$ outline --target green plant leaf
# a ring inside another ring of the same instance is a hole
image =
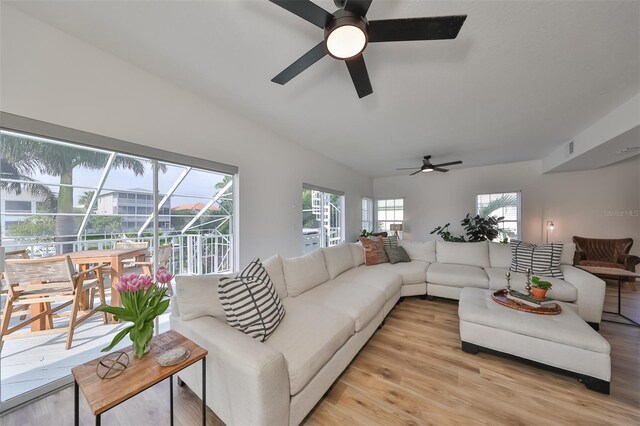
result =
[[[122,330],[117,334],[114,337],[111,343],[106,347],[102,349],[102,352],[108,352],[123,339],[134,327],[135,326],[130,326]]]

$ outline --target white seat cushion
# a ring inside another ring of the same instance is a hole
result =
[[[476,242],[472,243],[466,242],[456,242],[436,241],[436,257],[438,263],[457,264],[475,266],[483,268],[490,267],[489,256],[489,246],[487,242]]]
[[[352,254],[351,249],[347,243],[340,243],[340,244],[322,249],[325,258],[326,264],[330,279],[333,279],[343,272],[354,267],[354,260]]]
[[[489,288],[489,280],[487,275],[483,269],[479,267],[466,265],[433,263],[429,267],[426,275],[428,283],[444,285],[455,287],[468,287]]]
[[[568,302],[575,302],[578,296],[577,289],[569,283],[559,278],[546,277],[542,277],[542,279],[551,283],[553,288],[547,293],[548,297],[561,301]],[[505,289],[507,282],[506,277],[507,268],[489,268],[485,270],[489,278],[489,289]],[[523,273],[511,272],[511,286],[513,290],[524,291],[526,284],[526,274]]]
[[[401,262],[394,264],[387,263],[375,265],[368,268],[375,270],[387,271],[399,274],[402,278],[403,285],[422,283],[426,282],[426,272],[430,262],[420,261],[412,261],[410,262]]]
[[[372,266],[361,266],[349,270],[340,275],[336,279],[336,281],[344,281],[364,284],[381,290],[385,295],[385,300],[389,300],[399,292],[403,284],[402,277],[398,274],[394,272],[374,269]]]
[[[295,395],[301,391],[317,373],[354,333],[353,320],[346,316],[321,306],[304,303],[297,299],[289,297],[283,301],[287,313],[277,329],[264,344],[284,354],[288,370],[290,386],[290,395]]]
[[[332,280],[314,288],[296,297],[296,299],[304,303],[322,306],[347,316],[353,320],[354,324],[354,331],[358,332],[367,326],[374,317],[381,311],[386,300],[385,293],[381,290],[369,285],[341,280]]]
[[[459,306],[459,318],[463,321],[507,331],[561,344],[606,354],[610,354],[610,344],[594,330],[570,308],[564,308],[560,315],[536,315],[501,306],[490,298],[491,291],[471,288],[466,288],[461,291]]]
[[[294,297],[320,284],[329,280],[329,274],[326,265],[324,255],[322,250],[317,250],[304,256],[282,259],[282,264],[288,295]]]
[[[412,261],[417,260],[424,261],[432,263],[436,261],[436,245],[435,241],[423,241],[403,240],[399,240],[398,245],[404,248],[407,253]]]

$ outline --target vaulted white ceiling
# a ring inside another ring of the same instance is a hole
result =
[[[465,167],[540,158],[640,91],[640,2],[482,1],[463,2],[401,1],[374,0],[368,15],[369,20],[459,14],[469,15],[456,40],[370,44],[364,54],[375,93],[361,100],[357,97],[345,65],[327,56],[283,87],[269,80],[322,39],[323,31],[267,1],[232,1],[114,2],[79,1],[10,2],[20,10],[259,123],[290,140],[306,146],[370,176],[396,175],[395,168],[419,165],[422,155],[431,154],[435,163],[463,159]],[[331,12],[336,9],[331,0],[315,2]]]

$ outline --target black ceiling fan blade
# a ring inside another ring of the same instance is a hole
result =
[[[460,161],[452,161],[454,162],[450,162],[438,164],[435,164],[432,166],[437,167],[441,167],[455,165],[461,164],[464,162]]]
[[[415,172],[410,174],[409,176],[412,176],[417,174],[421,172],[423,170],[421,169],[420,169]]]
[[[283,85],[292,79],[312,65],[327,54],[325,45],[323,41],[310,50],[271,80],[273,82]]]
[[[411,167],[409,168],[398,168],[395,170],[413,170],[420,169],[415,167]]]
[[[268,0],[275,4],[300,17],[322,29],[324,29],[328,23],[333,17],[333,15],[314,3],[308,0]]]
[[[355,13],[363,17],[365,16],[373,0],[346,0],[344,7],[345,10]]]
[[[465,15],[459,15],[457,16],[429,17],[369,21],[368,38],[368,42],[383,42],[400,41],[423,40],[431,40],[452,39],[456,38],[467,16]]]
[[[447,172],[450,170],[441,168],[435,167],[433,169],[434,171],[443,172]]]
[[[352,58],[345,61],[355,87],[359,97],[362,98],[372,93],[373,93],[365,62],[362,54]]]

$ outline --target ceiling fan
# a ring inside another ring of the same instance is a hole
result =
[[[460,164],[464,163],[461,160],[450,162],[438,164],[432,164],[430,161],[431,155],[423,156],[423,165],[416,169],[415,167],[407,168],[399,168],[395,170],[415,170],[417,170],[409,175],[412,176],[421,172],[425,172],[424,173],[436,171],[439,172],[447,172],[450,170],[442,168],[442,167]]]
[[[327,54],[338,60],[344,60],[360,99],[373,92],[362,53],[365,49],[368,43],[400,41],[455,39],[465,20],[467,15],[380,20],[368,21],[365,16],[373,0],[334,0],[338,10],[332,14],[308,0],[269,0],[272,2],[324,30],[324,39],[270,81],[283,85],[305,70]]]

